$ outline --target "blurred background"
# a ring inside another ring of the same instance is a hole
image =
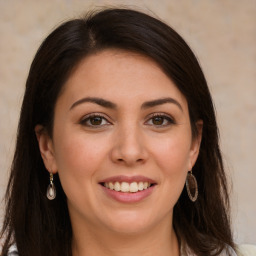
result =
[[[128,6],[156,16],[166,22],[181,34],[198,57],[207,79],[215,102],[220,131],[221,146],[228,175],[232,184],[232,216],[235,241],[239,243],[251,243],[256,244],[256,202],[255,198],[256,192],[256,52],[256,0],[250,0],[158,0],[137,0],[132,1],[112,0],[46,0],[42,1],[32,0],[0,0],[0,198],[3,199],[14,149],[19,113],[26,79],[30,65],[34,55],[42,40],[60,23],[71,18],[83,15],[86,11],[106,6]],[[0,224],[3,216],[3,205],[1,201]]]

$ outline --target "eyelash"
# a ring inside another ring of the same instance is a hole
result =
[[[80,124],[89,127],[96,128],[100,128],[104,126],[112,124],[108,120],[103,114],[97,113],[92,113],[94,114],[89,114],[84,117],[80,122]],[[152,114],[148,117],[146,122],[144,123],[154,127],[161,128],[169,126],[173,124],[175,124],[175,122],[173,118],[166,114],[160,113],[156,113]],[[91,122],[91,118],[92,119],[97,117],[101,117],[101,123],[104,119],[106,123],[104,124],[94,125],[90,123],[91,124],[86,123],[89,121]],[[159,117],[157,118],[163,118],[163,122],[167,122],[167,124],[161,124],[157,125],[152,123],[153,124],[148,124],[150,120],[151,121],[155,118]]]
[[[103,115],[99,113],[92,113],[94,114],[89,114],[84,117],[80,122],[80,124],[84,125],[84,126],[96,128],[102,128],[100,127],[105,126],[111,124],[104,115]],[[92,121],[90,120],[96,117],[100,117],[102,121],[103,120],[104,120],[108,123],[102,125],[102,124],[99,125],[87,124],[88,121]]]
[[[167,114],[159,113],[155,113],[151,115],[150,115],[147,122],[146,123],[150,121],[151,120],[152,122],[153,118],[159,117],[157,118],[163,118],[163,121],[166,122],[168,123],[166,124],[162,124],[158,125],[154,124],[149,124],[152,126],[156,126],[154,127],[161,128],[166,127],[176,123],[174,119],[168,115]]]

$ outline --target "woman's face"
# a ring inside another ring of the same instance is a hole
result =
[[[63,91],[56,103],[53,136],[53,141],[45,134],[38,139],[45,165],[49,171],[58,172],[67,199],[72,225],[86,225],[95,229],[108,230],[125,233],[144,232],[157,226],[161,223],[171,227],[173,208],[183,189],[187,173],[192,167],[196,160],[199,148],[200,138],[192,140],[191,130],[187,102],[185,98],[170,79],[163,72],[156,63],[146,57],[133,53],[116,50],[106,50],[97,54],[85,58],[67,81]]]

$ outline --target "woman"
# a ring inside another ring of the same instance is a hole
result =
[[[71,20],[61,25],[46,38],[36,54],[29,73],[21,112],[16,149],[6,195],[7,205],[2,234],[4,241],[2,255],[11,255],[10,245],[16,244],[19,255],[131,255],[236,255],[230,227],[227,184],[218,142],[218,134],[213,105],[206,81],[195,56],[181,37],[172,29],[157,19],[136,11],[121,9],[108,9],[81,19]]]

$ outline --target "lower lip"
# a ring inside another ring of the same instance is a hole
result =
[[[127,192],[120,192],[113,190],[107,188],[103,186],[101,186],[103,190],[108,196],[117,201],[124,203],[134,203],[139,202],[151,195],[156,185],[154,185],[146,189],[141,191],[135,192],[125,193]]]

